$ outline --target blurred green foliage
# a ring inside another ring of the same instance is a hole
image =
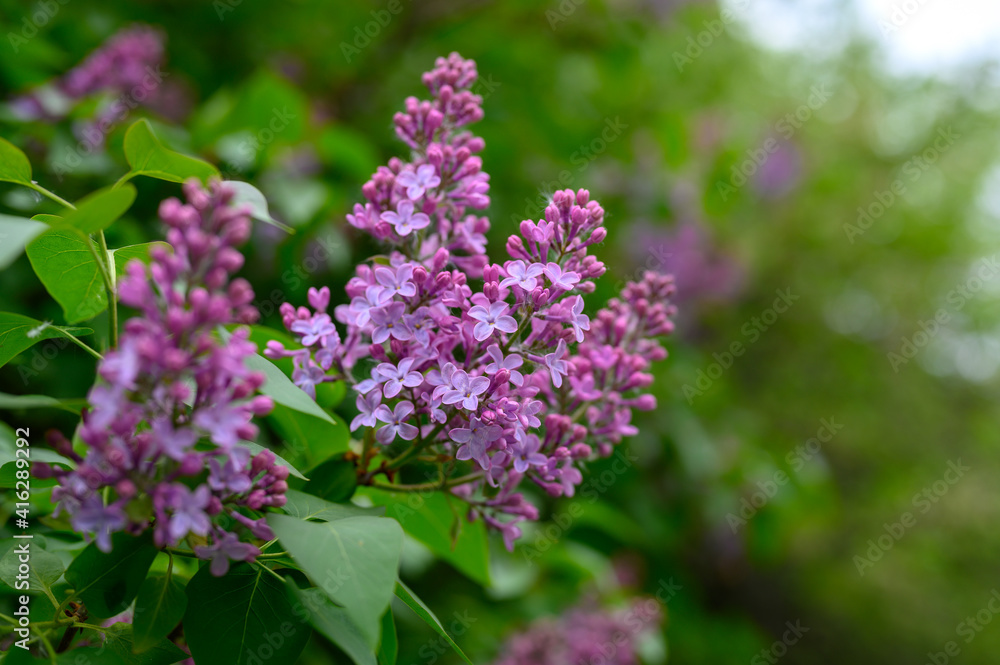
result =
[[[629,458],[596,463],[577,499],[557,502],[512,556],[492,542],[492,586],[485,590],[413,541],[404,560],[404,576],[447,625],[453,615],[474,620],[455,637],[476,663],[492,660],[505,634],[538,616],[561,612],[583,593],[657,592],[663,583],[681,585],[669,599],[662,642],[647,645],[648,662],[746,663],[773,644],[791,620],[809,628],[783,662],[919,662],[954,639],[965,663],[990,663],[1000,646],[1000,629],[987,625],[970,639],[960,623],[985,607],[998,583],[995,483],[1000,312],[995,281],[955,296],[1000,241],[996,162],[998,98],[985,69],[967,69],[948,78],[889,78],[873,46],[854,36],[837,56],[774,52],[752,41],[734,24],[688,62],[678,58],[720,13],[718,5],[655,1],[399,3],[328,3],[311,0],[261,2],[175,0],[139,3],[65,3],[23,43],[2,45],[0,87],[6,99],[64,72],[115,30],[137,21],[161,27],[169,39],[165,81],[175,98],[170,113],[149,113],[157,134],[172,148],[213,162],[227,177],[252,181],[266,193],[274,216],[296,228],[294,236],[258,226],[245,272],[272,327],[280,302],[303,302],[309,285],[342,285],[371,244],[346,230],[344,218],[368,175],[402,146],[392,135],[391,118],[436,56],[455,50],[478,61],[487,117],[475,130],[486,138],[485,167],[492,177],[492,244],[499,246],[521,218],[540,216],[546,193],[565,186],[589,188],[608,210],[609,239],[601,249],[610,270],[599,295],[611,297],[616,283],[670,253],[654,240],[681,223],[698,224],[741,268],[740,294],[715,303],[689,298],[656,386],[659,408],[641,416]],[[78,145],[69,124],[23,124],[4,116],[3,136],[29,153],[39,182],[72,201],[128,169],[121,157],[124,128],[147,111],[136,110],[62,180],[59,168]],[[80,398],[93,379],[93,361],[80,350],[40,346],[0,371],[0,391]],[[0,275],[0,310],[62,322],[24,256]],[[108,234],[112,247],[153,240],[157,202],[178,191],[171,183],[138,179],[139,202]],[[400,663],[458,662],[427,627],[398,606]],[[2,187],[2,212],[56,211],[23,188]],[[5,27],[26,36],[37,5],[0,0]],[[7,421],[68,430],[73,414],[7,411]],[[756,171],[772,169],[780,187],[733,175],[763,150],[770,155]],[[327,648],[315,637],[301,663],[330,663]],[[942,309],[949,317],[922,345],[915,334]],[[901,353],[904,337],[917,346],[915,359],[892,366],[888,353]],[[784,168],[766,147],[775,136],[793,156]],[[970,469],[937,494],[951,460]],[[766,324],[778,290],[797,298]],[[829,440],[809,443],[830,422],[843,426]],[[955,138],[928,159],[940,131]],[[812,102],[806,121],[787,120]],[[739,356],[724,357],[736,341],[745,345]],[[874,544],[877,561],[858,567]]]

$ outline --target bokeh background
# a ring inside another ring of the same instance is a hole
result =
[[[667,588],[664,624],[642,640],[645,663],[925,663],[953,640],[961,651],[948,662],[993,664],[1000,646],[1000,623],[987,608],[998,580],[998,368],[1000,364],[1000,197],[997,50],[1000,16],[991,2],[735,0],[727,3],[644,0],[356,2],[214,0],[0,2],[0,133],[30,154],[39,181],[70,199],[107,184],[122,172],[121,137],[130,121],[147,116],[172,148],[201,156],[265,191],[274,215],[297,229],[293,236],[259,227],[246,269],[269,324],[280,301],[303,302],[308,285],[340,287],[372,246],[345,228],[344,216],[374,168],[402,150],[390,120],[436,57],[454,51],[478,61],[486,118],[474,130],[486,138],[485,169],[492,175],[491,244],[498,248],[520,219],[540,217],[546,194],[564,186],[588,188],[608,211],[609,238],[599,250],[609,267],[598,294],[610,298],[625,280],[649,267],[676,273],[680,316],[656,385],[658,410],[642,416],[628,459],[595,464],[576,502],[547,503],[547,516],[512,555],[493,542],[492,583],[485,589],[411,542],[404,561],[404,576],[448,625],[459,615],[458,641],[478,664],[494,661],[507,634],[593,598],[608,604]],[[10,101],[68,70],[110,35],[135,23],[155,26],[167,37],[163,82],[153,100],[131,111],[97,150],[79,151],[78,120],[94,115],[96,100],[56,124],[20,119]],[[81,352],[39,346],[0,371],[0,392],[82,397],[93,378],[93,362]],[[0,310],[60,320],[24,257],[0,273]],[[139,203],[111,232],[116,246],[155,238],[157,201],[177,192],[171,184],[141,179]],[[457,662],[424,625],[400,611],[400,663]],[[26,189],[0,187],[0,212],[22,214],[39,206]],[[40,427],[72,427],[72,416],[36,411],[0,415]],[[300,662],[331,663],[330,647],[315,639]],[[807,630],[778,649],[789,622]]]

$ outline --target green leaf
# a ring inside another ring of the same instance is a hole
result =
[[[241,181],[223,181],[223,184],[234,190],[235,194],[232,205],[247,205],[250,209],[252,218],[274,226],[288,233],[293,234],[295,229],[276,220],[271,216],[266,198],[263,193],[251,184]]]
[[[29,543],[28,564],[30,568],[28,575],[28,591],[37,592],[51,588],[63,574],[65,569],[60,558],[56,555],[48,552],[27,540],[19,540],[0,560],[0,579],[13,589],[17,589],[17,580],[21,554],[18,550],[20,544]]]
[[[273,363],[259,354],[246,358],[246,364],[249,369],[264,373],[266,381],[259,391],[263,394],[269,396],[277,403],[306,414],[314,416],[335,426],[338,422],[321,408],[303,391],[297,386]],[[219,335],[226,342],[232,334],[228,331],[220,328]]]
[[[47,229],[46,225],[42,222],[13,216],[0,214],[0,270],[7,268],[21,255],[27,244]]]
[[[15,395],[0,393],[0,409],[14,410],[48,408],[61,409],[72,413],[79,414],[86,403],[85,399],[62,400],[45,395]]]
[[[273,451],[271,451],[275,456],[277,463],[278,463],[288,468],[291,475],[304,480],[310,480],[290,463],[279,455]],[[254,442],[240,441],[238,444],[250,450],[253,455],[257,454],[264,449],[270,450],[261,445]]]
[[[345,459],[342,454],[324,462],[310,471],[310,481],[303,487],[304,491],[330,501],[341,502],[349,500],[357,487],[357,468],[353,462]]]
[[[376,665],[376,659],[372,649],[358,628],[351,620],[346,610],[333,604],[327,596],[318,588],[300,589],[289,582],[291,592],[298,601],[308,611],[309,621],[314,628],[336,645],[358,665]]]
[[[303,391],[297,386],[279,369],[267,359],[259,355],[247,357],[246,364],[251,370],[262,372],[266,375],[266,380],[260,391],[263,395],[268,395],[277,403],[299,412],[313,416],[334,425],[338,424],[330,415],[322,409]]]
[[[106,309],[108,305],[108,297],[101,270],[92,250],[96,251],[96,247],[90,238],[74,230],[50,230],[28,244],[26,251],[33,268],[47,290],[62,307],[67,321],[73,323],[91,319]]]
[[[447,642],[464,661],[470,665],[474,665],[470,659],[468,658],[447,632],[432,611],[400,580],[396,584],[395,595],[401,600]]]
[[[76,203],[76,209],[69,212],[55,225],[75,229],[85,234],[92,234],[107,228],[130,208],[136,197],[136,188],[130,184],[126,184],[118,188],[107,188],[94,192]]]
[[[112,551],[108,553],[101,552],[95,543],[91,543],[79,554],[66,571],[66,579],[85,603],[89,613],[93,616],[107,618],[115,615],[126,609],[136,595],[158,551],[152,544],[152,533],[147,532],[137,538],[120,532],[112,535]]]
[[[383,616],[382,621],[381,643],[377,655],[378,665],[395,665],[398,655],[398,643],[393,615],[391,607]]]
[[[218,169],[206,162],[171,150],[162,145],[153,132],[152,128],[147,119],[140,119],[127,130],[124,140],[124,152],[131,170],[128,176],[143,175],[172,182],[181,183],[192,177],[204,181],[213,176],[218,176]]]
[[[301,463],[304,458],[304,467],[312,467],[336,454],[346,452],[349,447],[350,434],[346,425],[338,417],[330,415],[331,422],[292,409],[278,403],[267,417],[284,440],[288,450],[295,451],[297,460]]]
[[[176,576],[163,574],[149,576],[142,584],[136,597],[133,624],[135,641],[134,651],[138,653],[146,651],[152,648],[175,628],[184,615],[187,602],[184,585]]]
[[[147,649],[137,654],[133,631],[133,626],[125,623],[116,623],[111,625],[106,633],[105,647],[106,651],[121,659],[125,665],[171,665],[187,658],[187,654],[164,637],[157,640]],[[88,661],[76,660],[75,663],[85,663]]]
[[[30,162],[25,154],[18,148],[3,138],[0,138],[0,181],[12,182],[27,185],[32,185],[32,170]]]
[[[62,224],[63,218],[62,216],[53,214],[45,214],[43,213],[34,215],[31,219],[34,221],[42,222],[50,226],[56,226]]]
[[[363,493],[371,498],[376,505],[386,506],[388,516],[398,520],[406,532],[424,544],[436,554],[475,581],[485,586],[489,585],[488,540],[484,524],[481,520],[471,523],[466,522],[459,511],[454,510],[445,494],[437,492],[419,496],[393,493],[364,487]]]
[[[0,312],[0,368],[19,354],[41,341],[57,338],[69,338],[75,334],[81,336],[91,334],[92,330],[84,328],[69,328],[56,326],[27,317],[12,313]]]
[[[286,503],[282,508],[288,515],[304,520],[313,519],[325,521],[332,521],[361,516],[382,516],[386,510],[382,507],[363,507],[348,503],[332,503],[306,493],[290,489],[286,494]]]
[[[292,621],[294,609],[284,585],[273,576],[246,564],[240,564],[221,577],[212,576],[209,566],[203,566],[187,585],[188,606],[183,620],[187,641],[196,662],[223,665],[257,665],[261,662],[295,663],[312,632],[304,624]]]
[[[389,605],[396,579],[403,542],[403,531],[395,520],[377,517],[352,517],[332,522],[310,522],[279,514],[269,514],[266,519],[283,546],[317,585],[337,604],[344,607],[348,615],[361,632],[370,648],[374,649],[378,643],[381,617]]]

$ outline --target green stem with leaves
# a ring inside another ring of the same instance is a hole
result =
[[[97,232],[101,254],[88,242],[88,247],[100,270],[104,284],[109,296],[109,314],[110,320],[109,324],[112,348],[116,348],[118,343],[118,319],[116,283],[113,264],[111,260],[105,235],[103,230]],[[50,199],[71,210],[77,210],[74,205],[45,188],[32,182],[29,187]],[[83,347],[95,354],[89,347]]]

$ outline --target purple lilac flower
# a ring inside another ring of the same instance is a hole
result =
[[[475,64],[453,53],[424,76],[431,99],[409,98],[394,119],[397,135],[410,147],[411,161],[393,158],[362,187],[364,201],[356,205],[346,221],[386,245],[380,259],[359,265],[345,288],[345,304],[334,308],[334,325],[342,328],[341,342],[329,349],[310,334],[319,309],[282,304],[283,323],[306,348],[298,363],[324,367],[329,380],[346,380],[359,394],[352,430],[375,427],[380,443],[420,438],[419,446],[451,473],[472,479],[449,490],[470,505],[469,515],[501,533],[508,548],[521,534],[519,523],[539,516],[518,488],[524,481],[553,496],[570,496],[582,481],[581,466],[594,456],[610,456],[614,446],[633,433],[632,410],[652,408],[656,401],[642,392],[650,383],[649,365],[667,355],[656,339],[671,332],[673,279],[651,272],[629,285],[604,309],[589,316],[586,301],[606,267],[588,251],[605,240],[604,210],[585,189],[556,191],[540,220],[524,220],[508,239],[498,263],[485,254],[489,220],[475,213],[489,205],[489,177],[482,169],[483,141],[467,128],[482,117],[481,98],[471,91],[476,79]],[[273,342],[265,352],[272,357],[298,357],[303,350],[290,351]]]
[[[370,310],[370,314],[375,327],[372,333],[372,341],[377,344],[385,342],[390,336],[396,339],[404,341],[410,339],[412,335],[402,318],[406,308],[405,304],[397,302]]]
[[[405,422],[414,412],[414,407],[411,402],[403,401],[396,404],[395,408],[391,410],[385,404],[376,408],[375,415],[377,419],[387,424],[379,429],[376,433],[376,440],[384,444],[389,444],[398,436],[405,440],[413,440],[418,434],[418,428]]]
[[[527,291],[533,290],[537,284],[537,278],[544,272],[544,266],[537,263],[533,263],[526,265],[524,261],[520,260],[508,262],[506,266],[507,277],[500,282],[500,287],[503,288],[511,285],[515,285]]]
[[[487,449],[490,444],[500,438],[503,433],[503,428],[485,423],[479,417],[471,416],[467,427],[452,429],[449,433],[451,440],[461,444],[455,458],[462,460],[475,459],[485,471],[490,468],[490,459],[487,454]]]
[[[78,463],[76,470],[46,469],[60,481],[51,496],[76,529],[95,538],[99,549],[110,551],[112,533],[125,530],[136,534],[152,526],[157,546],[176,546],[190,536],[196,537],[197,555],[212,559],[212,571],[220,575],[232,560],[250,560],[260,552],[249,540],[262,540],[260,522],[244,514],[285,504],[288,468],[276,464],[274,454],[266,450],[254,455],[239,442],[254,440],[258,431],[250,420],[272,410],[271,398],[254,395],[265,377],[249,370],[245,362],[256,350],[245,328],[236,329],[224,343],[216,331],[227,324],[254,322],[253,293],[248,283],[230,276],[244,261],[235,246],[245,241],[251,229],[247,211],[229,206],[234,192],[215,182],[207,190],[193,180],[184,186],[187,204],[171,198],[159,207],[172,251],[154,247],[149,269],[140,260],[129,263],[118,288],[121,301],[141,314],[125,323],[119,349],[107,352],[98,370],[102,380],[91,391],[78,435],[87,448],[84,458],[71,452]],[[336,333],[315,324],[303,333],[317,337]],[[322,324],[322,314],[310,318]]]
[[[523,365],[523,359],[518,354],[510,354],[505,357],[497,344],[492,344],[487,349],[487,353],[493,362],[486,365],[485,372],[488,375],[495,375],[499,370],[504,369],[510,372],[510,379],[513,384],[518,387],[522,385],[524,380],[523,374],[516,369]]]
[[[365,395],[359,395],[355,403],[360,413],[352,420],[350,430],[354,431],[363,426],[370,428],[376,426],[377,418],[375,413],[382,401],[382,393],[379,391],[373,391]]]
[[[415,200],[422,196],[426,190],[439,186],[442,180],[436,174],[435,167],[430,164],[425,164],[418,167],[415,172],[411,171],[400,173],[397,179],[397,183],[401,186],[407,188],[406,195],[411,199]]]
[[[509,306],[503,302],[494,302],[487,308],[480,305],[473,306],[468,312],[469,317],[477,321],[474,331],[474,335],[478,341],[482,341],[492,336],[495,330],[507,333],[514,333],[517,329],[517,323],[514,318],[506,314]]]
[[[382,213],[380,217],[382,220],[392,225],[395,231],[399,236],[403,237],[407,236],[414,231],[426,228],[430,223],[430,218],[425,214],[421,212],[414,212],[414,205],[412,201],[408,200],[402,200],[398,205],[395,211],[387,211]]]

